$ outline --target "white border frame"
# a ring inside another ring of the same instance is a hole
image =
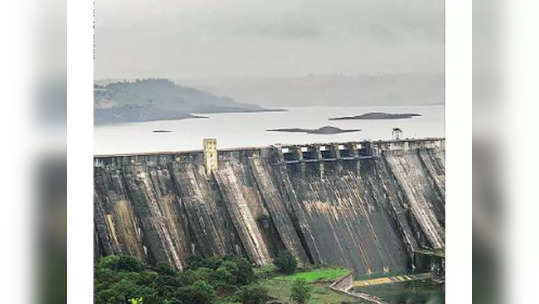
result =
[[[94,9],[92,1],[68,0],[67,5],[67,168],[67,295],[68,303],[93,303],[93,168],[93,67],[93,16]]]
[[[93,5],[92,1],[67,0],[67,71],[68,125],[67,129],[68,201],[68,303],[93,303],[93,157],[93,45]],[[472,213],[471,208],[471,155],[472,141],[471,136],[472,64],[472,3],[468,0],[451,0],[446,2],[446,72],[446,111],[447,163],[446,167],[447,193],[446,205],[447,231],[447,256],[446,289],[447,303],[466,303],[471,302],[472,289],[471,234]]]
[[[446,96],[445,100],[446,122],[446,286],[446,303],[472,303],[472,297],[472,131],[472,1],[466,0],[446,0],[445,5],[445,47],[445,62]]]

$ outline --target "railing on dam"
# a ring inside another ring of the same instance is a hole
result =
[[[321,162],[330,162],[342,160],[354,160],[371,158],[373,157],[369,142],[365,142],[361,143],[343,143],[321,144],[300,145],[274,146],[278,150],[282,157],[283,162],[287,164]]]
[[[436,148],[441,150],[445,150],[445,138],[424,138],[420,139],[383,140],[371,141],[367,140],[354,142],[289,145],[278,144],[269,146],[259,147],[243,147],[222,149],[218,149],[218,154],[219,160],[227,158],[234,155],[243,157],[260,156],[264,156],[274,152],[278,152],[281,163],[290,164],[343,161],[367,159],[379,157],[384,152],[406,151],[418,149],[429,149]],[[192,150],[188,151],[171,151],[140,153],[120,154],[98,155],[94,155],[94,167],[101,167],[111,163],[162,163],[175,161],[199,159],[203,157],[203,150]]]
[[[426,138],[424,139],[409,139],[385,141],[367,141],[339,143],[318,144],[296,145],[276,145],[274,146],[279,152],[284,163],[289,164],[339,161],[367,159],[379,157],[383,151],[406,151],[423,148],[424,149],[436,148],[445,150],[445,139],[441,138]]]

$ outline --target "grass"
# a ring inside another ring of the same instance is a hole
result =
[[[345,269],[341,268],[323,268],[319,269],[315,269],[311,271],[301,272],[290,275],[277,276],[273,279],[280,280],[289,281],[293,281],[297,279],[303,279],[309,283],[318,282],[332,282],[341,277],[349,273],[349,271]]]
[[[336,267],[323,266],[319,268],[298,270],[299,272],[289,275],[281,275],[277,274],[277,268],[272,265],[266,265],[254,269],[256,275],[259,279],[259,283],[267,287],[269,296],[283,303],[291,303],[290,300],[291,287],[296,279],[304,279],[312,289],[312,295],[309,304],[340,304],[344,303],[351,304],[363,304],[365,303],[355,298],[344,295],[333,291],[328,287],[332,282],[343,276],[348,274],[350,270]],[[217,301],[218,304],[228,304],[232,303],[231,298],[224,298]]]
[[[268,288],[270,296],[284,303],[290,303],[289,297],[292,284],[297,279],[303,279],[308,282],[312,292],[312,296],[308,304],[320,304],[363,303],[357,299],[335,292],[329,288],[330,284],[337,279],[349,273],[348,270],[341,268],[326,267],[326,268],[315,269],[308,271],[300,272],[289,275],[279,275],[262,283]]]

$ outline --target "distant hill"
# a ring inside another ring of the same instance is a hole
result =
[[[444,80],[442,73],[402,73],[400,74],[366,75],[315,75],[300,77],[265,78],[261,77],[230,78],[222,79],[185,80],[186,84],[209,90],[215,93],[234,97],[238,102],[248,102],[261,105],[282,107],[321,106],[402,106],[444,104],[443,84]]]
[[[100,124],[124,122],[136,122],[158,120],[193,118],[198,118],[191,113],[215,113],[248,112],[269,111],[257,105],[237,103],[230,97],[217,96],[211,93],[196,89],[178,85],[167,79],[146,79],[144,80],[110,82],[101,85],[96,82],[94,86],[94,120],[96,124]]]

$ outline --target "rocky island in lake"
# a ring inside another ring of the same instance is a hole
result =
[[[406,119],[418,116],[421,116],[421,114],[411,113],[404,113],[396,114],[392,113],[374,112],[369,112],[371,113],[367,113],[355,116],[340,117],[332,118],[328,119],[331,120],[371,120],[392,119]]]
[[[344,133],[355,132],[362,131],[359,129],[342,129],[335,127],[330,126],[326,126],[316,129],[291,128],[277,129],[270,129],[266,131],[275,132],[291,132],[298,133],[317,134],[321,134],[326,135]]]

